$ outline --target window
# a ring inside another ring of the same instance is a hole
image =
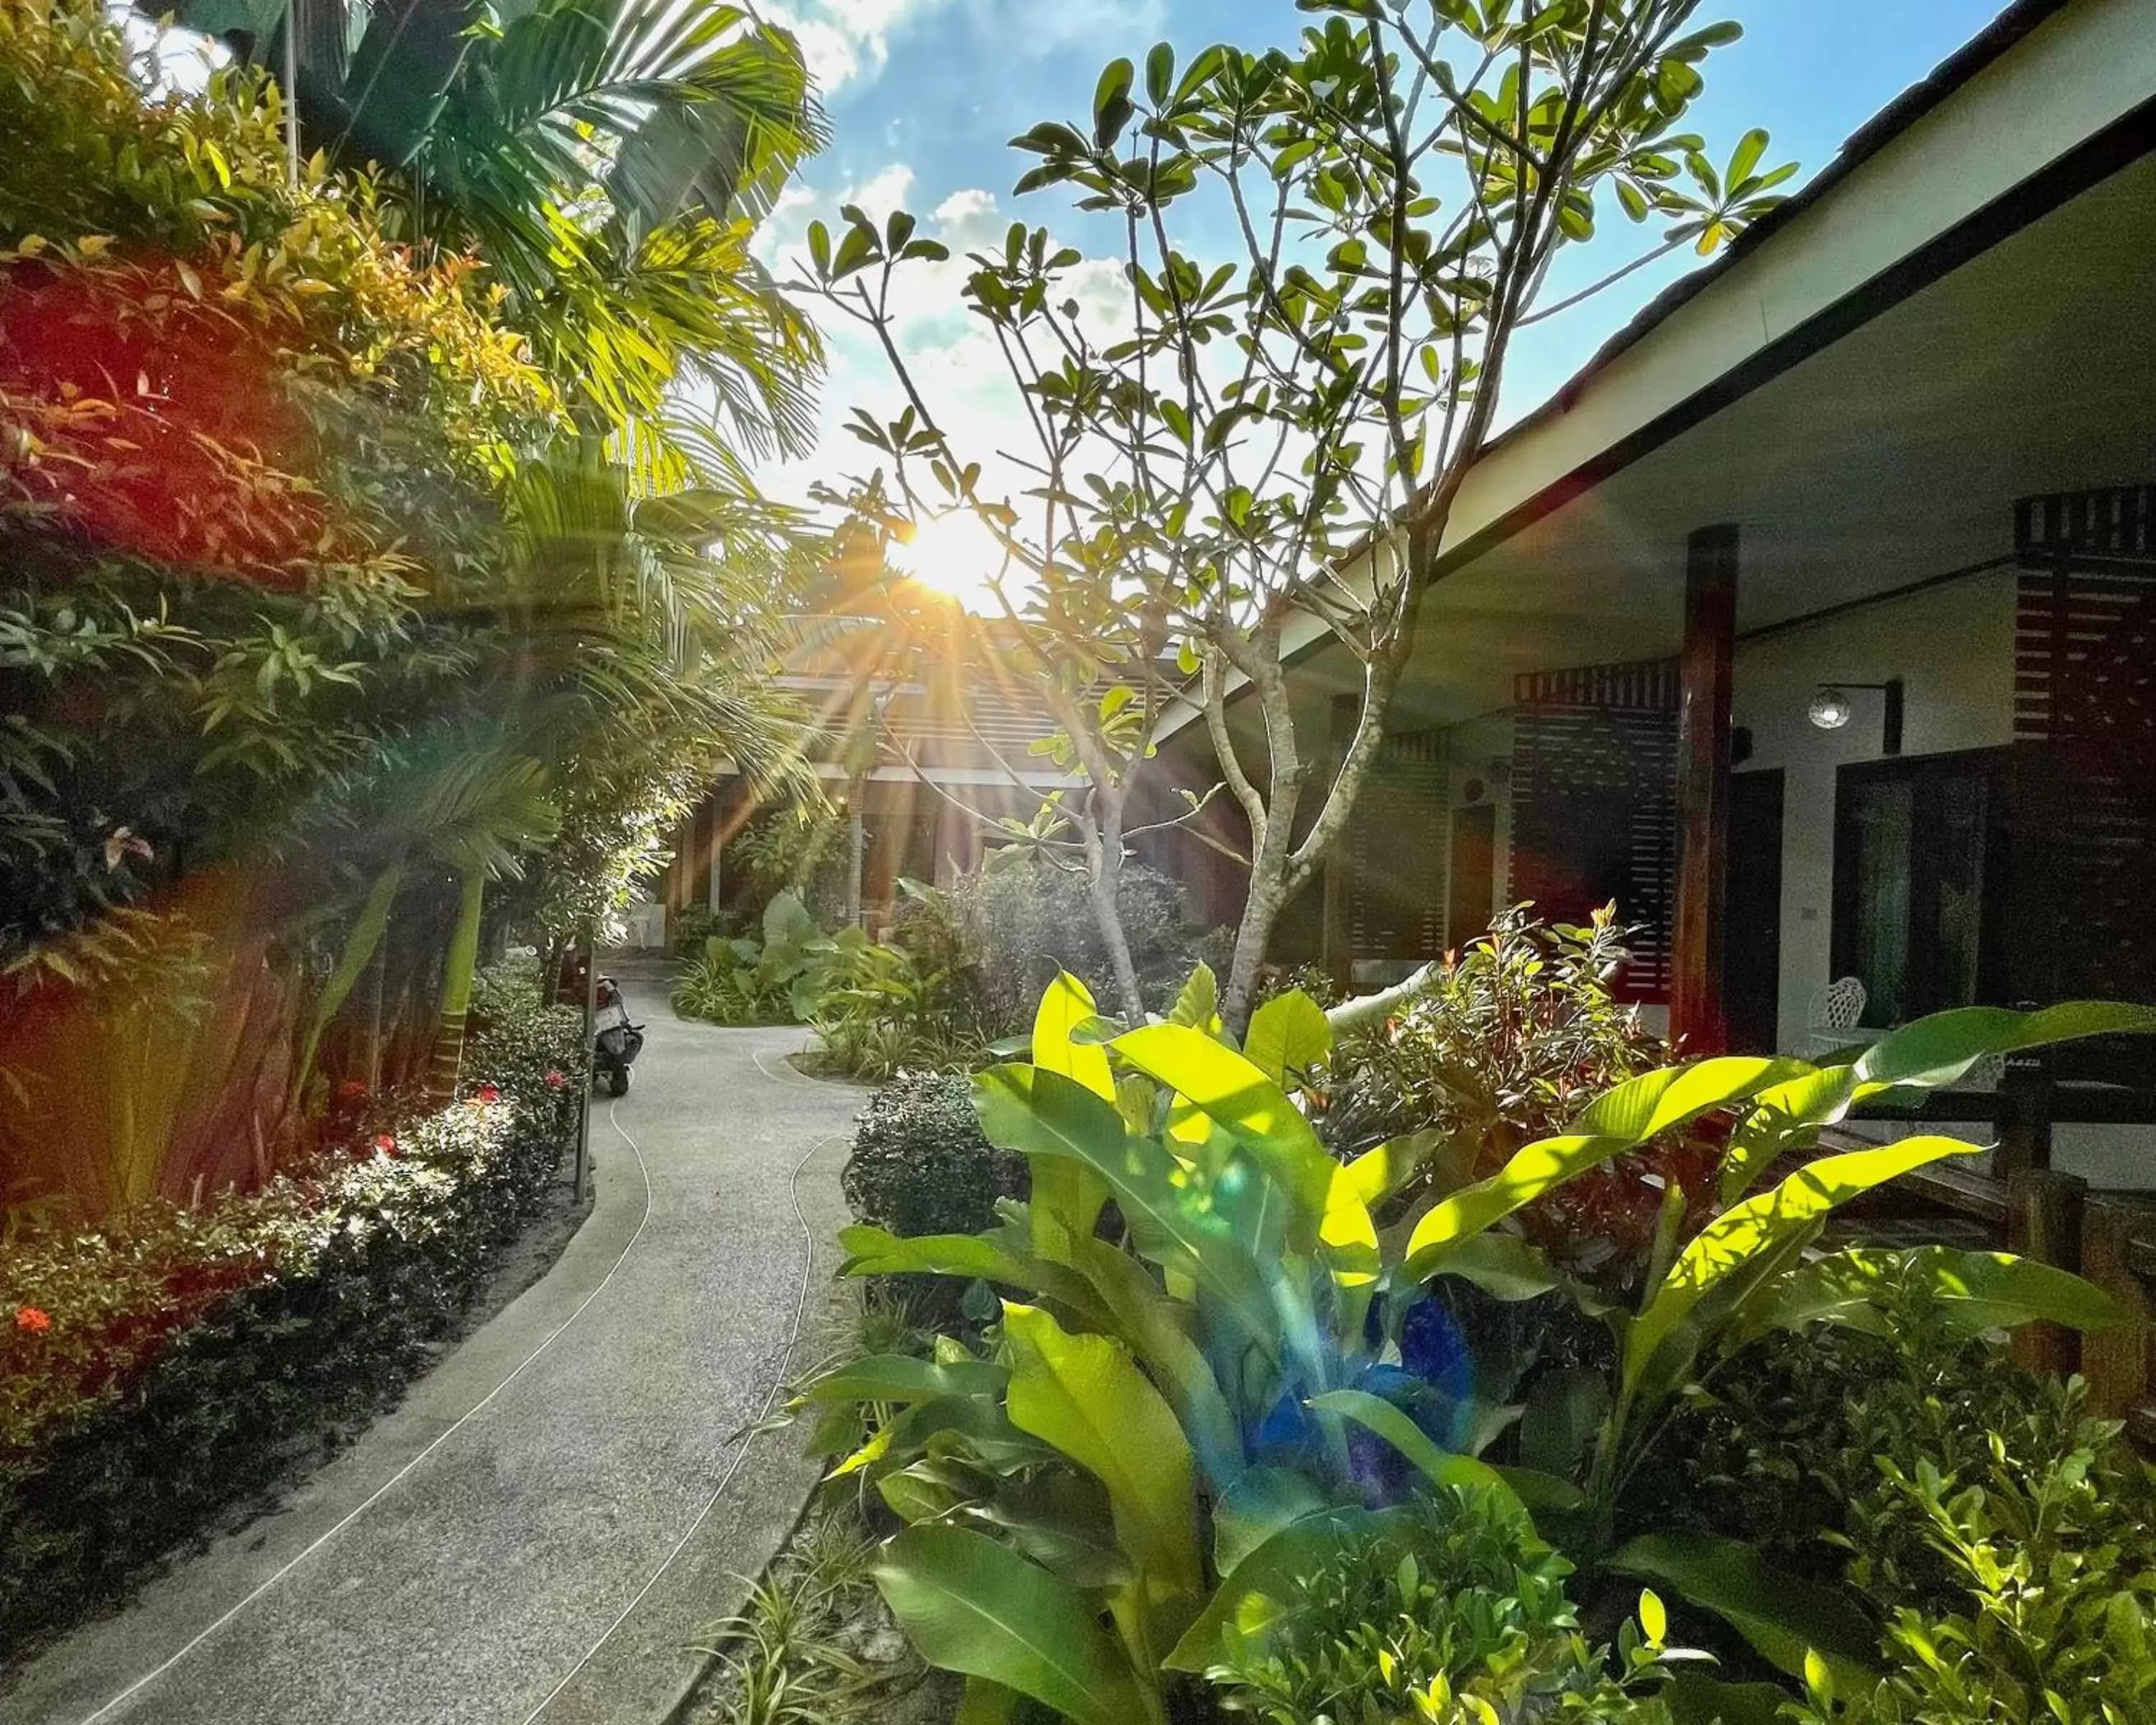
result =
[[[1996,749],[1889,759],[1843,767],[1836,779],[1833,974],[1858,976],[1866,986],[1866,1023],[1884,1027],[1945,1008],[2000,1000],[2005,991],[2007,750]]]

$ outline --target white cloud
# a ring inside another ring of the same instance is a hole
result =
[[[788,0],[767,8],[767,16],[796,32],[809,69],[827,97],[850,83],[874,81],[887,61],[891,39],[917,16],[941,8],[947,0]]]

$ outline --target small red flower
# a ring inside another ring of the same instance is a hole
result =
[[[341,1101],[350,1103],[363,1099],[367,1094],[367,1088],[364,1082],[355,1079],[346,1079],[337,1086],[336,1096]]]
[[[15,1322],[18,1330],[32,1334],[39,1334],[49,1330],[53,1325],[49,1313],[33,1307],[24,1306],[16,1308]]]
[[[486,1083],[480,1086],[475,1093],[474,1100],[483,1105],[495,1103],[501,1100],[501,1093],[498,1086],[491,1083]]]
[[[397,1141],[392,1134],[382,1133],[375,1136],[372,1141],[373,1148],[378,1153],[385,1156],[394,1156],[397,1153]]]
[[[567,1081],[565,1076],[560,1070],[550,1069],[545,1075],[544,1082],[549,1089],[559,1090],[564,1087]]]

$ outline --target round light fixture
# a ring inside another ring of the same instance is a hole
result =
[[[1851,705],[1847,696],[1838,688],[1825,685],[1814,696],[1808,710],[1808,716],[1814,726],[1823,730],[1834,730],[1847,726],[1852,716]]]

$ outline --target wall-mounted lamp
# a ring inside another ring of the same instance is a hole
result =
[[[1883,694],[1881,753],[1895,757],[1902,752],[1905,700],[1904,680],[1897,676],[1880,683],[1838,681],[1821,684],[1810,703],[1807,714],[1812,725],[1823,730],[1837,730],[1849,724],[1855,710],[1848,691],[1876,691]]]

